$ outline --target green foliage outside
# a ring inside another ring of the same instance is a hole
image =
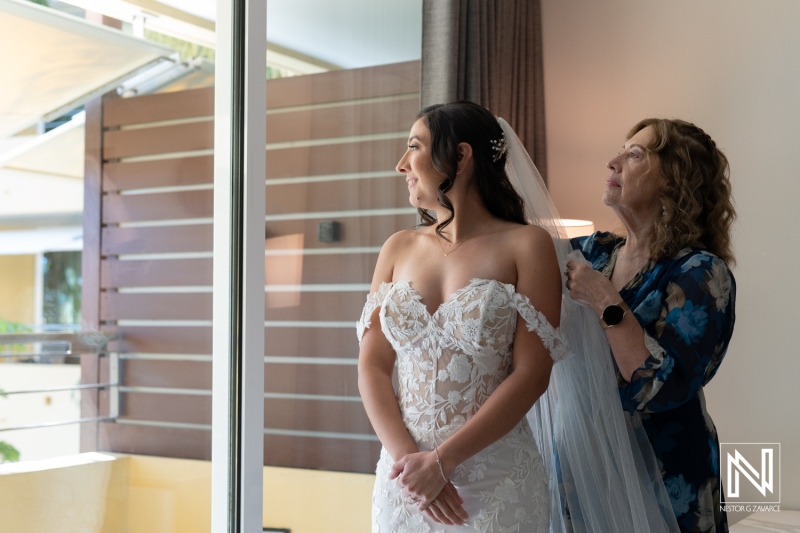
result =
[[[45,324],[81,324],[81,293],[82,287],[81,266],[81,251],[68,251],[66,252],[46,252],[43,256],[43,275],[44,279],[43,296],[43,316]]]
[[[28,0],[31,2],[40,5],[44,6],[49,7],[49,5],[48,0]]]
[[[18,450],[13,446],[4,441],[0,441],[0,464],[8,462],[18,462],[20,458],[20,454]],[[0,391],[0,397],[8,397],[1,388]]]
[[[7,333],[7,334],[32,332],[31,328],[23,324],[6,320],[0,318],[0,334]],[[23,344],[5,344],[7,345],[0,344],[0,352],[10,353],[21,353],[26,351],[27,347]]]

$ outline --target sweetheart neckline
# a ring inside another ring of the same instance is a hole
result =
[[[443,308],[457,298],[460,294],[473,287],[482,283],[491,283],[499,285],[509,291],[512,295],[516,293],[515,285],[510,283],[504,283],[496,279],[480,278],[472,278],[467,284],[457,289],[453,292],[436,307],[435,311],[431,313],[428,307],[423,301],[423,297],[411,284],[411,280],[401,279],[388,283],[393,286],[399,283],[404,283],[415,296],[416,301],[420,304],[430,318],[434,318]]]

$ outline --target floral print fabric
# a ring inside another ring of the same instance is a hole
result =
[[[679,525],[682,532],[728,532],[727,520],[720,508],[723,497],[720,493],[719,444],[716,429],[706,410],[703,387],[715,374],[727,350],[734,326],[735,282],[732,274],[723,261],[707,251],[686,248],[672,258],[649,263],[619,292],[645,331],[645,344],[651,354],[642,366],[635,371],[630,382],[618,377],[618,385],[623,407],[629,414],[638,413],[652,445]],[[593,267],[609,275],[613,269],[616,253],[625,240],[611,234],[598,232],[591,236],[572,239],[573,247],[580,250]]]
[[[469,420],[510,373],[512,366],[512,347],[518,316],[522,316],[529,331],[536,331],[556,361],[566,355],[566,349],[558,333],[524,296],[517,294],[513,286],[493,280],[475,279],[455,293],[431,314],[407,280],[385,283],[369,296],[357,328],[359,341],[370,324],[370,317],[378,306],[382,331],[395,350],[398,385],[396,393],[404,424],[420,450],[429,450],[445,441]],[[469,522],[462,526],[444,526],[431,521],[414,507],[406,504],[395,482],[387,477],[393,461],[383,449],[378,463],[373,498],[373,532],[398,532],[421,533],[440,532],[529,533],[547,530],[549,521],[547,482],[542,460],[527,421],[524,417],[509,433],[456,468],[451,476],[470,516]]]

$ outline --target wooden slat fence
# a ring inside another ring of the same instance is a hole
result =
[[[387,236],[416,222],[405,184],[394,171],[419,105],[419,64],[414,62],[268,81],[266,166],[265,275],[265,464],[362,472],[373,472],[379,447],[358,396],[356,368],[358,350],[354,327],[365,299],[379,248]],[[85,432],[84,447],[96,438],[102,450],[202,459],[210,459],[213,167],[213,89],[125,98],[106,97],[87,107],[87,205],[97,210],[85,229],[85,260],[99,275],[84,281],[88,325],[119,334],[110,349],[120,355],[120,419],[115,423],[102,424],[98,433]],[[337,221],[342,229],[339,242],[321,242],[317,235],[319,222]],[[109,366],[101,359],[89,359],[83,374],[109,378]]]

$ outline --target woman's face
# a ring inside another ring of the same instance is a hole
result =
[[[659,205],[659,188],[663,178],[661,174],[659,157],[655,154],[648,152],[647,148],[654,142],[654,131],[652,127],[648,126],[635,134],[624,144],[623,151],[607,163],[607,168],[611,171],[607,178],[605,191],[603,199],[604,203],[619,213],[626,212],[638,217],[645,216],[657,216]]]
[[[396,166],[397,171],[405,174],[409,192],[409,200],[412,206],[427,209],[435,209],[438,205],[438,188],[445,177],[434,168],[431,156],[430,132],[424,118],[420,118],[412,125],[408,142],[408,148]]]

